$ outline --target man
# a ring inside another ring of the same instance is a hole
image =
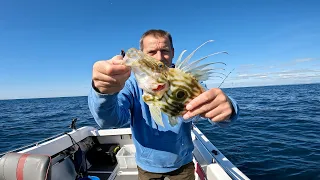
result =
[[[234,100],[223,93],[221,89],[215,88],[208,90],[191,101],[186,107],[187,111],[177,125],[172,128],[165,118],[164,123],[164,127],[158,125],[151,119],[148,106],[141,100],[142,91],[138,86],[134,76],[131,73],[130,68],[120,64],[123,56],[117,55],[109,60],[96,62],[93,67],[92,84],[92,88],[88,98],[89,108],[97,124],[102,128],[125,127],[129,122],[132,131],[134,144],[136,148],[136,162],[138,166],[139,179],[143,180],[148,179],[162,179],[165,177],[172,179],[195,179],[194,172],[194,168],[192,152],[194,147],[192,141],[191,135],[192,121],[200,118],[205,119],[220,125],[225,125],[237,119],[238,115],[238,106]],[[145,53],[164,63],[168,66],[172,65],[172,60],[174,56],[174,49],[171,34],[162,30],[149,30],[142,35],[140,42],[140,49]]]

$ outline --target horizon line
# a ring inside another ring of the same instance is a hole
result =
[[[299,85],[305,85],[316,84],[320,84],[320,82],[311,82],[309,83],[298,83],[280,84],[262,85],[258,85],[244,86],[226,87],[222,87],[219,89],[229,89],[246,88],[265,87],[276,86],[282,86]],[[0,101],[15,100],[22,100],[39,99],[47,99],[60,98],[64,98],[81,97],[85,97],[89,95],[71,95],[69,96],[56,96],[38,97],[34,97],[16,98],[10,98],[0,99]],[[206,85],[209,86],[209,85],[210,84]]]

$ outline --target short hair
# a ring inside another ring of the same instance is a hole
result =
[[[140,49],[143,50],[143,39],[147,36],[151,35],[157,38],[160,37],[167,37],[169,39],[171,46],[172,50],[173,49],[173,45],[172,38],[171,34],[167,31],[160,29],[151,29],[147,31],[141,36],[140,41]]]

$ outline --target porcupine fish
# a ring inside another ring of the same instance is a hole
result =
[[[197,66],[199,62],[210,56],[222,53],[228,53],[224,51],[213,53],[194,61],[190,63],[188,62],[198,49],[207,43],[214,40],[210,40],[205,42],[198,47],[184,59],[182,61],[182,57],[186,50],[182,51],[178,58],[174,68],[170,68],[163,63],[135,48],[131,48],[124,54],[124,64],[130,66],[137,81],[138,85],[143,91],[142,97],[144,101],[149,107],[151,116],[158,125],[164,126],[161,112],[167,114],[170,126],[175,126],[178,122],[178,117],[183,115],[186,112],[185,107],[187,103],[205,91],[204,87],[199,83],[202,81],[208,80],[212,75],[216,69],[208,68],[204,68],[210,65],[219,63],[226,65],[224,62],[213,62]]]

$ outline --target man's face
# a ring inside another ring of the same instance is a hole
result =
[[[147,36],[143,39],[143,52],[166,64],[166,65],[170,67],[172,63],[172,61],[174,54],[174,50],[171,46],[170,40],[166,37],[155,37],[151,35]]]

